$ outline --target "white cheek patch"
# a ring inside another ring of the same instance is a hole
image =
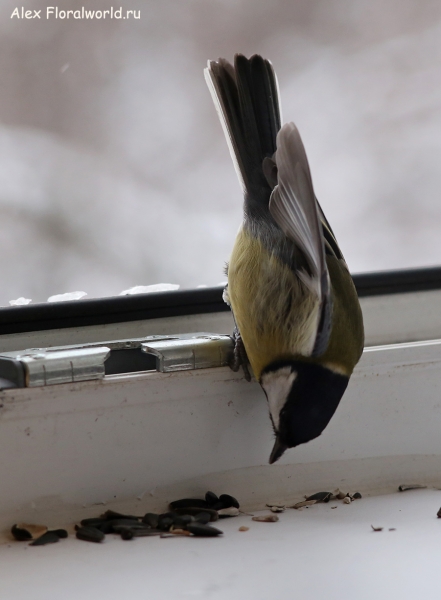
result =
[[[279,430],[280,412],[285,404],[289,393],[290,392],[294,381],[297,375],[297,372],[291,370],[291,367],[287,366],[274,371],[263,374],[261,378],[261,384],[267,396],[271,416],[276,430]]]

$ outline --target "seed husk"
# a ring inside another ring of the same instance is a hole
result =
[[[104,533],[98,529],[93,527],[79,527],[76,532],[76,536],[79,540],[99,543],[103,541],[105,537]]]
[[[169,504],[171,510],[175,511],[175,509],[190,508],[197,508],[202,509],[209,508],[209,505],[206,500],[198,499],[185,498],[180,500],[174,501]]]
[[[61,539],[59,537],[55,532],[51,531],[47,531],[47,532],[40,536],[36,539],[29,545],[34,546],[39,546],[57,542]]]
[[[311,495],[307,497],[306,498],[307,501],[314,500],[317,502],[329,502],[330,499],[332,495],[332,492],[318,492],[316,493]]]
[[[311,506],[317,503],[317,501],[315,500],[305,500],[300,502],[299,502],[294,505],[291,507],[290,508],[298,509],[301,508]]]
[[[279,521],[279,517],[275,516],[277,515],[271,514],[273,515],[264,515],[251,517],[253,521],[262,522],[275,522]]]
[[[219,502],[219,498],[218,497],[214,492],[208,491],[207,491],[205,495],[205,500],[208,505],[211,506]]]
[[[219,516],[217,511],[210,508],[205,508],[202,510],[198,507],[189,507],[185,508],[179,508],[175,509],[175,513],[179,515],[187,515],[196,516],[201,514],[201,512],[210,514],[211,519],[209,520],[214,521],[218,520]]]
[[[231,507],[218,510],[219,519],[220,518],[234,517],[239,516],[240,512],[238,508],[231,506]]]
[[[249,530],[249,527],[244,526],[240,526],[242,527],[239,527],[238,531],[243,532],[245,532]]]
[[[352,497],[354,499],[361,499],[362,497],[361,493],[357,492],[355,492]]]
[[[212,537],[224,534],[218,529],[208,525],[200,523],[195,522],[191,523],[187,526],[187,530],[195,536],[198,537]]]
[[[285,511],[285,507],[275,506],[271,506],[270,508],[271,512],[276,513],[280,513]]]
[[[17,541],[26,541],[31,539],[35,540],[48,531],[47,526],[43,525],[23,523],[19,523],[12,526],[11,531],[12,534]]]
[[[346,493],[339,490],[337,494],[336,495],[337,499],[344,499],[346,497]]]
[[[170,530],[170,533],[177,535],[190,536],[190,532],[181,528],[176,528],[172,527]]]
[[[223,504],[223,508],[227,508],[234,507],[238,509],[240,508],[240,505],[237,499],[230,495],[226,494],[223,494],[219,496],[219,501]]]
[[[344,503],[346,504],[350,504],[352,501],[350,496],[346,496],[343,500]]]
[[[193,522],[196,520],[194,516],[188,515],[180,515],[182,516],[177,515],[174,519],[173,523],[173,527],[182,528],[180,529],[185,529],[189,523]],[[209,516],[209,520],[211,518],[210,514]]]
[[[374,527],[372,524],[371,526],[372,530],[376,532],[379,532],[383,530],[383,527]]]
[[[398,489],[401,493],[402,492],[415,489],[427,489],[427,486],[418,484],[403,484],[398,487]]]

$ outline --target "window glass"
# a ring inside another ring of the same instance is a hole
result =
[[[94,0],[94,11],[122,10],[125,19],[103,14],[88,18],[72,14],[84,4],[73,0],[57,0],[57,15],[31,0],[24,9],[41,11],[40,18],[14,14],[17,4],[7,0],[0,5],[0,226],[1,272],[0,305],[23,296],[36,302],[64,292],[83,291],[90,297],[116,295],[128,288],[165,282],[188,287],[217,284],[226,278],[223,273],[241,218],[241,192],[202,72],[207,60],[223,56],[231,60],[235,52],[260,53],[272,61],[278,75],[285,121],[295,120],[302,135],[310,161],[316,192],[353,272],[441,264],[441,4],[423,0],[296,0],[292,2],[237,0],[214,1],[125,0],[112,8],[110,0]]]

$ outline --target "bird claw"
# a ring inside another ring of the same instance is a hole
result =
[[[232,370],[235,372],[237,372],[241,366],[242,368],[246,381],[251,381],[251,375],[248,366],[249,362],[245,347],[238,329],[235,326],[233,333],[234,348],[232,358],[229,365]]]

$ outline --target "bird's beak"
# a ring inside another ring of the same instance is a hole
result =
[[[276,440],[269,459],[269,464],[272,464],[276,462],[283,454],[288,447],[280,441],[279,437],[276,437]]]

